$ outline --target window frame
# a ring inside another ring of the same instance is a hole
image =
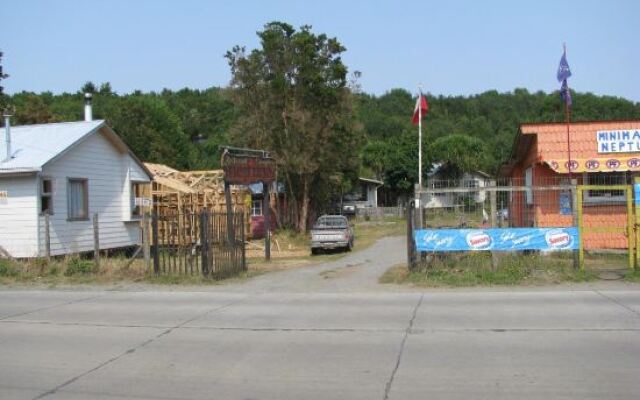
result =
[[[251,208],[251,215],[252,217],[263,216],[263,199],[252,199]],[[254,212],[259,209],[259,213]],[[258,204],[258,207],[256,207],[256,204]]]
[[[616,189],[617,190],[597,190],[597,192],[605,192],[603,195],[595,195],[591,192],[596,192],[596,190],[584,190],[583,204],[587,205],[592,205],[618,203],[622,204],[626,202],[626,198],[625,191]],[[596,177],[601,177],[606,180],[607,176],[617,176],[622,179],[620,183],[613,183],[610,185],[628,185],[627,180],[627,175],[626,171],[617,171],[615,172],[599,172],[583,173],[583,182],[586,182],[586,185],[603,185],[599,182],[592,182],[592,179]],[[621,194],[611,195],[613,192],[622,192]],[[608,197],[606,192],[609,192],[609,196]]]
[[[67,221],[89,221],[89,195],[88,178],[67,177]],[[83,188],[83,204],[84,212],[85,216],[82,217],[72,216],[71,187],[71,183],[81,183]]]
[[[43,216],[46,214],[50,215],[54,215],[54,202],[53,198],[54,190],[54,184],[55,180],[51,177],[45,176],[41,176],[39,182],[39,215]],[[43,210],[43,198],[47,198],[49,202],[48,210]],[[44,192],[44,184],[45,180],[49,182],[49,192]]]
[[[142,218],[144,213],[142,205],[135,206],[135,200],[137,197],[134,188],[137,185],[143,186],[149,182],[134,180],[130,180],[130,216],[131,220],[137,220]],[[133,212],[138,207],[138,213]],[[140,198],[144,198],[141,195]]]
[[[525,190],[525,203],[527,206],[531,206],[534,204],[533,191],[532,189],[533,185],[533,168],[534,167],[530,166],[524,170],[524,181],[526,189]]]

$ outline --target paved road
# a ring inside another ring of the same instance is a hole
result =
[[[403,242],[398,239],[386,239],[368,250],[328,265],[272,274],[242,284],[191,291],[107,290],[0,290],[0,399],[8,399],[280,399],[637,399],[640,392],[640,291],[634,286],[614,284],[551,289],[426,291],[379,287],[374,281],[387,265],[402,259]]]

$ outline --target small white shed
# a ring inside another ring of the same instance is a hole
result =
[[[135,245],[140,243],[141,194],[151,181],[151,174],[112,129],[102,120],[91,121],[56,123],[10,127],[10,140],[3,141],[0,153],[0,246],[13,257],[22,258],[44,256],[46,251],[45,238],[45,214],[49,215],[49,228],[51,255],[61,255],[93,250],[93,225],[91,216],[98,213],[100,249],[110,249]]]

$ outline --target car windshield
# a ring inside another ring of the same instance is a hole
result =
[[[347,228],[347,222],[344,217],[320,217],[315,224],[315,228]]]

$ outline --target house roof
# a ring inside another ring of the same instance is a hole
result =
[[[513,167],[531,155],[533,144],[536,143],[537,153],[534,158],[538,161],[546,163],[561,172],[568,172],[562,170],[568,161],[567,130],[567,123],[530,123],[521,125],[516,136],[510,156],[503,166],[502,170],[504,174],[508,175]],[[599,154],[596,135],[597,131],[618,130],[640,130],[640,120],[627,120],[625,121],[605,121],[571,122],[569,126],[569,132],[572,164],[578,159],[578,165],[571,169],[577,172],[584,171],[587,165],[579,160],[589,161],[600,157],[611,158],[604,154]],[[638,157],[638,153],[615,153],[616,158]]]
[[[361,181],[374,184],[380,186],[381,186],[385,183],[384,182],[379,180],[368,178],[359,177],[358,179]]]
[[[11,147],[12,159],[5,160],[6,149],[4,139],[2,142],[0,156],[0,174],[9,174],[27,172],[40,172],[45,165],[61,156],[84,139],[99,131],[121,152],[130,154],[151,179],[151,173],[137,158],[115,132],[102,120],[70,122],[14,126],[10,127],[11,137]]]

